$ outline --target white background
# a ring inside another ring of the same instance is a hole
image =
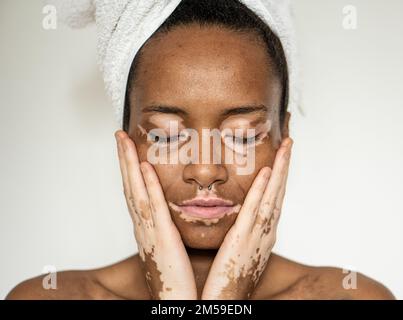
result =
[[[294,110],[291,125],[291,134],[295,141],[288,187],[275,251],[291,259],[307,264],[345,267],[357,270],[385,284],[398,298],[403,299],[403,217],[402,192],[403,170],[403,105],[402,101],[403,83],[403,2],[398,0],[379,1],[297,0],[295,9],[303,71],[303,115]],[[95,60],[96,50],[95,29],[70,30],[60,25],[56,31],[42,30],[42,1],[1,0],[0,7],[0,297],[4,297],[13,286],[25,279],[41,274],[45,265],[54,265],[58,270],[95,268],[113,263],[135,253],[136,247],[123,195],[113,133],[118,129]],[[342,8],[350,3],[358,9],[358,30],[344,30]]]

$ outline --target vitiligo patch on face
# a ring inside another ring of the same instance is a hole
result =
[[[141,125],[137,125],[138,130],[138,134],[140,137],[144,137],[147,138],[147,132]]]
[[[153,129],[148,132],[140,125],[137,126],[141,137],[146,137],[147,142],[151,144],[147,151],[147,161],[153,164],[196,164],[200,163],[205,164],[236,164],[237,175],[248,175],[253,173],[255,169],[255,148],[263,143],[268,136],[272,126],[272,121],[268,119],[264,122],[256,123],[256,128],[251,128],[255,122],[246,119],[238,119],[234,123],[241,128],[235,127],[235,129],[225,126],[226,122],[230,123],[235,121],[224,120],[220,129],[210,129],[202,128],[202,134],[201,145],[198,131],[191,128],[183,128],[179,131],[179,120],[169,120],[169,134],[165,133],[168,129],[157,128]],[[213,141],[213,158],[210,157],[211,151],[211,138]],[[222,151],[222,142],[226,147]],[[200,159],[200,148],[202,150]],[[222,156],[223,151],[225,155]]]
[[[247,118],[238,118],[240,117],[231,118],[231,117],[223,121],[222,125],[220,126],[220,130],[224,132],[228,129],[232,131],[230,128],[237,128],[234,130],[240,130],[240,132],[246,131],[252,128],[257,135],[254,144],[255,146],[263,143],[263,141],[269,134],[272,128],[272,120],[268,119],[263,122],[257,122]]]
[[[179,214],[179,217],[187,222],[205,224],[203,225],[209,226],[217,223],[226,216],[228,216],[239,212],[241,208],[240,204],[235,205],[232,209],[232,210],[226,213],[226,214],[219,218],[208,219],[206,218],[191,216],[190,215],[186,213],[177,205],[171,202],[168,202],[169,207],[173,210]],[[197,189],[197,194],[195,198],[199,198],[206,197],[206,198],[213,195],[215,197],[216,194],[215,185],[213,185],[212,190],[201,190]]]
[[[222,217],[218,218],[210,219],[190,216],[182,211],[179,206],[178,206],[171,202],[168,202],[170,208],[179,214],[179,217],[187,222],[192,223],[198,223],[203,224],[207,226],[210,226],[217,223],[226,216],[228,216],[239,212],[241,206],[239,204],[234,207],[231,211]]]
[[[184,120],[180,117],[176,115],[166,114],[162,115],[158,114],[154,114],[150,116],[148,121],[157,127],[163,128],[167,125],[166,124],[171,122],[176,123],[180,126],[182,126]],[[169,125],[165,130],[169,131]]]
[[[257,142],[256,140],[256,146],[260,145],[260,144],[264,143],[264,139],[268,137],[270,132],[272,128],[272,122],[271,120],[267,120],[265,123],[259,124],[256,128],[257,133],[261,132],[261,136],[259,138]]]

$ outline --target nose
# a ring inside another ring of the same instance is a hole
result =
[[[224,166],[215,164],[187,164],[183,172],[183,180],[187,183],[193,184],[197,187],[202,186],[200,187],[206,188],[210,185],[215,184],[213,183],[220,184],[224,183],[228,180],[228,176],[226,168]]]

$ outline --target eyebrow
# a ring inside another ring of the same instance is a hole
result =
[[[244,105],[246,106],[241,106],[230,108],[227,109],[223,111],[221,115],[224,116],[236,115],[247,114],[255,112],[261,112],[268,113],[269,110],[268,109],[265,105]]]
[[[143,114],[144,113],[155,112],[161,113],[172,114],[187,116],[188,114],[186,111],[180,108],[175,106],[161,105],[151,105],[142,109]]]
[[[246,105],[228,108],[224,110],[221,114],[221,116],[227,116],[236,115],[247,114],[255,112],[261,112],[268,113],[269,111],[265,105],[261,104],[262,105]],[[173,114],[185,116],[190,115],[186,111],[181,108],[176,106],[162,105],[151,105],[142,109],[142,113],[155,112],[169,114]]]

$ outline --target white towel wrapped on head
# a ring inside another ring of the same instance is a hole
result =
[[[111,98],[117,121],[122,125],[125,96],[128,76],[133,59],[141,47],[172,13],[182,0],[47,0],[56,6],[61,20],[72,27],[83,27],[95,20],[97,31],[98,62],[101,68],[107,92]],[[289,0],[239,0],[261,18],[279,38],[284,49],[288,65],[289,79],[289,111],[298,106],[299,96],[298,73],[296,51],[296,43]]]

